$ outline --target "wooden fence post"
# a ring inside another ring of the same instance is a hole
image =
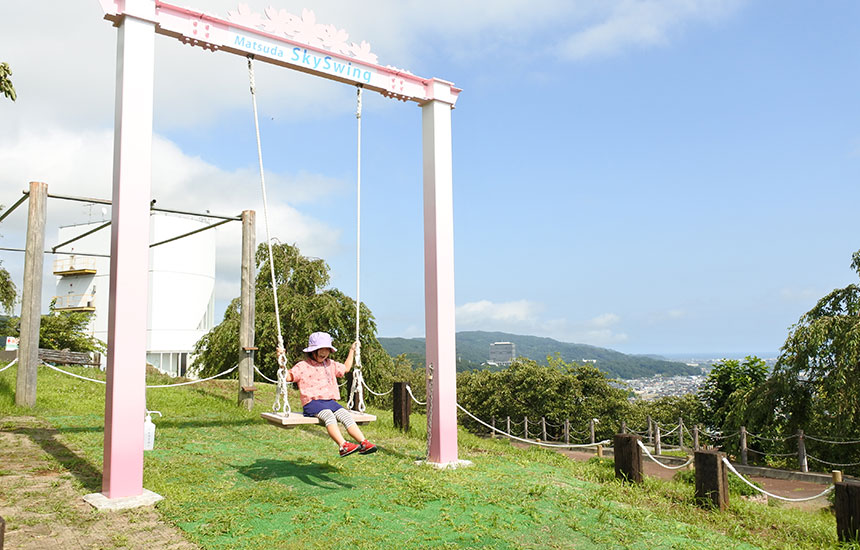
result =
[[[564,424],[564,440],[565,444],[569,444],[570,424],[569,419],[566,418]]]
[[[722,511],[727,508],[729,502],[727,469],[722,461],[726,454],[718,451],[699,451],[694,453],[695,479],[695,500],[697,505]]]
[[[510,417],[508,416],[506,416],[506,432],[507,434],[511,434],[511,426]]]
[[[492,426],[491,435],[491,439],[494,439],[496,436],[496,421],[495,416],[491,416],[491,428]]]
[[[18,406],[32,408],[36,406],[37,392],[37,369],[39,365],[38,350],[40,333],[45,231],[47,203],[47,184],[40,182],[30,182],[28,213],[23,278],[21,293],[20,338],[19,342],[15,402]]]
[[[393,387],[393,420],[394,426],[404,432],[408,431],[410,426],[411,404],[411,399],[408,394],[407,386],[407,382],[394,382]]]
[[[661,445],[661,430],[659,424],[655,423],[655,443],[654,445],[655,455],[661,455],[662,450]]]
[[[860,540],[860,483],[852,482],[835,483],[835,508],[838,540],[845,542]]]
[[[698,424],[696,424],[693,428],[693,445],[694,451],[698,451],[700,449],[699,442],[699,433]]]
[[[627,429],[627,425],[626,421],[622,420],[621,423],[621,432],[622,434],[626,434],[628,430]]]
[[[635,434],[621,434],[616,434],[614,438],[614,454],[615,474],[616,478],[635,483],[641,483],[643,479],[642,451],[638,443],[642,438]]]
[[[238,405],[244,407],[249,411],[253,409],[254,401],[254,364],[256,347],[255,340],[255,254],[256,250],[255,231],[255,211],[246,209],[242,214],[242,239],[240,293],[241,314],[240,319],[239,340],[240,348],[242,352],[239,359],[239,372]]]
[[[653,422],[651,417],[649,414],[647,417],[647,430],[648,444],[653,446],[654,442],[653,426]]]
[[[806,450],[805,443],[804,432],[802,429],[798,429],[797,435],[798,437],[798,458],[800,470],[802,472],[808,472],[808,466]]]
[[[679,443],[679,447],[682,451],[683,449],[683,442],[684,444],[683,437],[683,431],[684,427],[683,420],[680,416],[678,420]]]
[[[528,417],[524,415],[523,425],[524,423],[524,434],[523,438],[526,439],[530,438],[529,437],[528,422]]]
[[[548,441],[547,436],[546,424],[545,417],[541,416],[541,421],[542,441]]]
[[[589,423],[590,441],[593,445],[596,441],[595,436],[595,425],[594,418],[592,418]]]
[[[748,461],[747,432],[745,426],[740,426],[740,459],[742,465],[747,465]]]

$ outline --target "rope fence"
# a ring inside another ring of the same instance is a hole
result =
[[[456,407],[466,414],[472,419],[490,429],[494,432],[505,436],[511,439],[519,441],[528,444],[551,448],[590,448],[596,445],[605,445],[610,443],[608,439],[597,443],[577,444],[549,444],[521,438],[496,428],[480,419],[463,407],[458,403]]]
[[[693,458],[688,459],[684,464],[677,466],[669,466],[657,460],[650,452],[647,448],[640,440],[636,440],[639,446],[645,453],[650,459],[660,466],[666,469],[671,470],[678,470],[684,468],[688,466],[693,462]]]
[[[18,362],[18,358],[16,357],[15,359],[8,364],[2,368],[0,368],[0,372],[2,372],[10,368]]]
[[[730,471],[738,477],[745,483],[754,489],[772,498],[790,502],[801,502],[810,501],[822,497],[834,489],[834,485],[831,485],[821,493],[813,496],[800,498],[791,498],[779,496],[769,492],[757,486],[748,480],[736,470],[736,469],[726,457],[722,457],[722,461]]]
[[[146,389],[159,388],[165,388],[192,385],[212,380],[228,374],[238,368],[238,364],[233,367],[213,376],[206,378],[173,384],[153,385],[146,385]],[[61,373],[82,380],[102,384],[106,384],[107,381],[90,378],[66,371],[55,366],[45,362],[41,362],[42,365]],[[2,369],[4,370],[13,364],[11,363]]]

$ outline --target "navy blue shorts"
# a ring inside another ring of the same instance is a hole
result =
[[[315,417],[323,410],[329,410],[333,412],[343,408],[336,400],[313,400],[303,407],[303,415],[306,417]]]

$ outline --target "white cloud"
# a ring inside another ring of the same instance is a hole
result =
[[[648,324],[657,324],[669,321],[674,321],[687,318],[690,314],[687,310],[680,308],[674,308],[668,310],[660,311],[650,315],[647,319]]]
[[[75,132],[56,128],[36,133],[28,132],[0,137],[0,190],[2,203],[8,207],[18,199],[30,180],[47,182],[49,194],[106,199],[111,199],[111,186],[113,135],[110,130]],[[153,173],[152,194],[157,200],[156,206],[176,210],[234,216],[245,210],[256,210],[257,243],[264,242],[266,235],[258,173],[245,169],[226,171],[200,159],[186,155],[174,143],[157,135],[153,141]],[[291,244],[296,243],[305,255],[325,257],[340,249],[340,231],[322,220],[301,212],[286,201],[296,195],[303,201],[324,199],[326,195],[346,189],[340,182],[305,171],[295,175],[267,174],[270,227],[272,237]],[[216,275],[218,301],[227,301],[238,296],[239,265],[241,260],[241,226],[236,222],[219,227]],[[57,227],[102,219],[101,207],[94,207],[78,202],[49,199],[46,227],[46,249],[56,244]],[[25,242],[27,210],[25,202],[3,222],[0,241],[5,248],[22,248]],[[3,264],[17,282],[21,280],[23,257],[20,253],[3,253]],[[45,277],[44,298],[53,295],[53,277]],[[316,190],[313,197],[300,190],[309,188]]]
[[[437,60],[447,57],[474,59],[489,55],[514,60],[541,57],[579,59],[610,55],[626,49],[664,43],[688,23],[719,19],[735,11],[745,0],[501,0],[492,4],[443,0],[431,4],[386,0],[375,3],[372,10],[365,4],[340,0],[314,5],[318,21],[348,31],[351,41],[369,41],[381,64],[408,68],[423,76],[447,78]],[[99,128],[111,125],[113,117],[117,30],[103,19],[99,4],[50,0],[46,2],[13,2],[5,4],[0,24],[0,34],[4,39],[4,58],[12,67],[18,102],[0,102],[0,117],[8,130],[26,126],[31,129],[58,123],[76,127]],[[250,112],[247,66],[243,57],[206,51],[163,36],[156,39],[155,118],[156,128],[202,128],[217,122],[227,112]],[[324,117],[350,103],[351,88],[258,62],[257,85],[260,110],[268,116],[301,119]],[[195,3],[191,0],[181,3],[223,17],[237,6],[237,0],[211,0]],[[297,0],[283,0],[278,7],[300,14],[304,5]],[[271,0],[247,0],[252,10],[262,13]],[[555,45],[532,47],[546,41]]]
[[[537,314],[541,307],[535,303],[523,300],[501,303],[494,303],[487,300],[483,300],[476,302],[470,302],[456,308],[457,323],[466,326],[474,326],[483,323],[534,323],[537,319]]]
[[[567,58],[574,59],[609,56],[634,47],[647,47],[667,43],[673,35],[690,22],[716,20],[724,17],[736,10],[741,3],[741,0],[622,0],[604,3],[605,11],[598,19],[563,40],[561,48]]]
[[[456,308],[457,330],[473,330],[498,331],[549,337],[565,342],[580,343],[601,346],[616,344],[627,340],[627,334],[614,328],[621,323],[621,318],[613,313],[605,313],[584,321],[572,321],[564,318],[558,319],[546,319],[540,315],[546,308],[541,304],[526,300],[496,303],[488,300],[482,300],[464,304]]]
[[[793,304],[798,304],[807,305],[810,307],[814,304],[828,292],[811,288],[789,288],[787,287],[780,290],[779,295],[781,300]]]

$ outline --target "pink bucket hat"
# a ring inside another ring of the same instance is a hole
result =
[[[308,347],[302,351],[306,353],[310,353],[321,348],[330,348],[333,352],[338,350],[332,345],[332,338],[327,332],[314,332],[309,336]]]

